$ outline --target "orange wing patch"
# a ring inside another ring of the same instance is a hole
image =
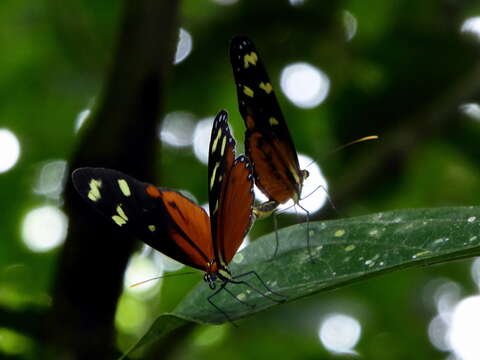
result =
[[[206,270],[208,267],[209,260],[213,259],[213,250],[211,238],[210,220],[204,209],[195,204],[175,191],[162,191],[161,196],[168,214],[177,226],[170,226],[167,228],[168,234],[189,258],[194,263],[201,269]]]
[[[225,185],[222,189],[221,196],[221,204],[218,213],[218,227],[214,241],[218,244],[220,260],[227,264],[230,262],[237,251],[250,227],[252,219],[252,208],[254,199],[253,188],[253,180],[251,174],[250,164],[242,155],[236,161],[232,168],[226,176],[225,181]]]
[[[268,194],[270,200],[274,200],[280,203],[284,203],[295,196],[299,185],[297,180],[300,179],[300,174],[296,173],[298,167],[295,162],[295,159],[285,146],[277,139],[266,141],[261,133],[255,132],[248,137],[248,143],[247,150],[249,158],[254,165],[254,174],[256,178],[256,184],[263,193]]]
[[[161,197],[161,195],[160,191],[157,189],[158,188],[152,185],[148,185],[146,189],[147,194],[151,196],[152,197],[157,198]]]

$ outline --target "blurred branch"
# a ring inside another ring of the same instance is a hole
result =
[[[179,2],[175,0],[126,0],[123,23],[120,31],[113,65],[94,116],[89,120],[71,162],[71,169],[83,166],[98,166],[115,168],[146,181],[153,180],[158,120],[164,101],[165,81],[172,62],[178,32],[177,17]],[[69,217],[69,233],[59,261],[54,288],[53,305],[46,330],[50,339],[50,348],[45,349],[47,358],[84,359],[107,359],[112,357],[114,352],[114,318],[117,302],[123,286],[123,274],[135,244],[132,238],[114,230],[102,219],[98,219],[90,207],[79,199],[69,182],[66,187],[65,204]]]
[[[332,184],[332,190],[334,204],[339,208],[372,191],[380,185],[379,180],[384,179],[381,175],[388,171],[392,166],[412,153],[422,142],[446,129],[450,125],[458,119],[455,114],[458,110],[458,106],[472,97],[480,90],[480,62],[477,62],[469,72],[434,102],[430,104],[417,113],[401,122],[402,125],[397,126],[385,134],[380,134],[381,147],[377,144],[369,144],[368,149],[360,153],[356,160],[351,162],[352,165],[342,172],[346,175],[336,184]],[[314,216],[314,220],[338,215],[331,209]],[[371,146],[376,146],[373,157]]]
[[[0,327],[8,328],[17,331],[23,335],[32,337],[39,341],[44,337],[43,330],[43,325],[47,311],[48,309],[31,307],[32,308],[23,308],[19,310],[5,309],[7,308],[0,307]]]

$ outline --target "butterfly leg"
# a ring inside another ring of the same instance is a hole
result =
[[[273,220],[275,235],[275,249],[272,258],[269,260],[271,261],[276,257],[278,252],[279,246],[278,227],[278,223],[277,214],[275,211],[272,216],[273,216]]]
[[[330,196],[326,187],[322,185],[318,185],[316,188],[307,195],[299,200],[302,201],[306,199],[315,193],[317,190],[322,189],[325,193],[326,198],[331,207],[336,213],[339,216],[341,216],[340,212],[339,212]]]
[[[263,219],[268,217],[273,214],[273,218],[275,231],[275,249],[272,258],[269,260],[273,260],[276,256],[278,252],[279,246],[279,240],[277,230],[277,220],[276,216],[275,211],[279,205],[278,201],[272,200],[268,201],[260,204],[253,208],[253,213],[257,219]]]
[[[226,284],[227,286],[228,282],[223,282],[218,290],[217,290],[211,295],[207,297],[208,302],[227,319],[227,321],[231,323],[234,327],[238,327],[238,325],[231,319],[229,315],[212,301],[213,298],[220,293],[224,289],[231,294],[231,292],[230,291],[226,289]]]
[[[256,217],[256,218],[261,219],[269,217],[275,210],[279,205],[278,201],[273,200],[269,200],[254,207],[253,212]]]
[[[306,219],[307,237],[307,247],[309,255],[310,261],[313,265],[315,262],[313,258],[310,242],[310,231],[309,222],[310,212],[302,206],[300,204],[296,204],[305,212]]]
[[[259,294],[273,301],[273,302],[280,303],[284,302],[286,300],[286,296],[283,295],[274,291],[268,287],[268,286],[258,274],[256,271],[253,270],[236,276],[232,278],[231,282],[233,282],[239,284],[243,284]],[[277,296],[283,298],[280,300],[278,300],[270,296],[265,293],[254,287],[246,281],[244,280],[236,280],[250,275],[254,275],[267,291]]]
[[[256,305],[254,303],[253,305],[241,300],[230,290],[225,286],[224,289],[227,292],[236,300],[240,303],[250,308],[251,309],[255,308]]]

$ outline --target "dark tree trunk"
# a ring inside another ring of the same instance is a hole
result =
[[[171,67],[178,32],[177,15],[179,4],[178,0],[126,0],[123,22],[111,71],[93,117],[87,121],[81,140],[71,161],[71,170],[81,166],[98,166],[114,168],[146,181],[153,181],[158,121],[163,106],[166,78]],[[124,271],[135,244],[132,238],[118,232],[97,216],[75,193],[69,180],[65,193],[65,205],[69,218],[69,233],[58,263],[53,295],[53,307],[45,327],[50,344],[45,350],[45,357],[60,359],[109,359],[116,355],[114,341],[114,318],[117,302],[122,289]]]

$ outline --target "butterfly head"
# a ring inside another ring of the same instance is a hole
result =
[[[209,287],[213,290],[216,288],[216,284],[215,283],[217,279],[217,275],[216,273],[212,273],[208,272],[204,274],[204,281],[208,283]]]
[[[296,177],[297,182],[296,183],[296,189],[295,193],[293,197],[294,202],[297,203],[300,201],[300,198],[304,182],[309,176],[309,172],[306,170],[301,170],[300,169],[298,178]]]
[[[300,171],[302,182],[301,180],[302,184],[303,184],[303,183],[309,176],[309,172],[306,170],[302,170]]]
[[[204,276],[204,281],[208,283],[209,286],[213,291],[216,287],[216,281],[219,280],[224,281],[228,281],[232,279],[231,273],[229,269],[226,265],[222,265],[218,266],[213,260],[209,265],[207,271]]]

